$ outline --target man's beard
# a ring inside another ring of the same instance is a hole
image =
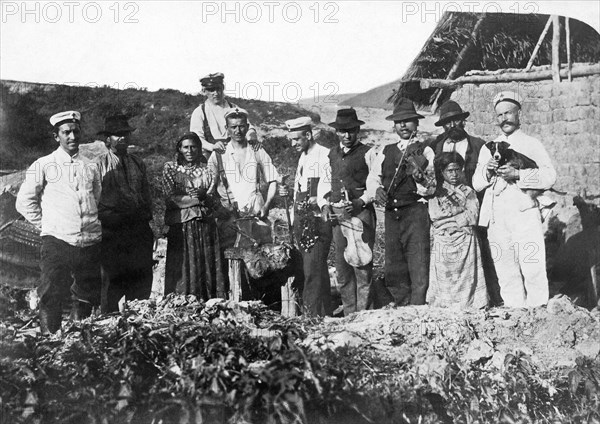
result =
[[[466,130],[465,132],[464,128],[458,127],[452,127],[454,128],[450,128],[447,132],[448,138],[449,138],[455,141],[459,141],[465,139],[467,135]]]

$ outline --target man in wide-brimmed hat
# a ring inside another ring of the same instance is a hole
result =
[[[369,172],[369,164],[364,156],[371,148],[359,141],[360,126],[365,123],[358,119],[356,110],[351,108],[337,110],[336,120],[328,125],[336,129],[339,144],[330,150],[329,157],[331,168],[331,192],[328,197],[329,203],[335,205],[345,201],[345,219],[333,218],[333,239],[335,247],[335,263],[342,302],[345,315],[369,308],[373,300],[371,292],[373,263],[372,251],[374,246],[376,221],[372,198],[366,193],[366,182]],[[327,205],[323,209],[323,216],[331,215],[331,206]]]
[[[202,94],[206,96],[206,100],[193,111],[190,122],[190,131],[195,132],[201,139],[203,152],[207,160],[213,150],[224,154],[228,137],[225,119],[225,114],[229,109],[239,107],[227,99],[224,94],[225,86],[223,73],[218,72],[209,74],[201,78]],[[260,143],[257,143],[257,133],[255,128],[249,122],[246,137],[250,145],[256,145],[255,151],[260,147]]]
[[[433,173],[434,151],[418,139],[417,132],[419,121],[423,116],[417,113],[410,99],[401,98],[394,108],[393,114],[385,118],[394,122],[394,128],[399,137],[398,143],[388,145],[375,159],[367,181],[367,191],[381,205],[385,207],[385,284],[397,305],[413,304],[418,305],[425,303],[428,284],[430,252],[429,229],[429,220],[427,202],[424,197],[432,194],[435,190],[435,179]]]
[[[549,155],[540,140],[527,135],[520,129],[521,107],[521,97],[516,93],[504,90],[495,96],[493,103],[497,121],[502,133],[493,143],[507,142],[510,149],[526,156],[537,164],[537,168],[519,168],[509,162],[500,166],[498,161],[487,147],[481,149],[476,170],[473,176],[473,186],[478,191],[486,190],[480,212],[479,225],[488,228],[489,242],[496,247],[499,253],[494,257],[501,295],[506,307],[536,307],[548,303],[549,291],[546,267],[544,235],[538,200],[534,201],[525,190],[549,190],[556,181],[556,172]]]
[[[149,223],[152,218],[152,202],[146,167],[142,159],[136,155],[128,153],[130,135],[136,129],[129,125],[127,116],[120,114],[109,116],[105,119],[104,129],[97,133],[104,138],[108,152],[98,158],[102,177],[102,194],[98,211],[102,226],[102,266],[109,280],[106,308],[108,312],[119,310],[119,301],[124,295],[126,300],[145,299],[149,297],[152,285],[153,247],[154,237]]]
[[[469,116],[470,112],[465,112],[457,102],[449,100],[440,107],[439,119],[434,125],[443,127],[444,132],[435,139],[430,145],[437,156],[444,152],[457,152],[465,159],[464,173],[466,185],[473,188],[472,180],[477,164],[480,151],[486,142],[481,138],[468,134],[465,129],[466,120]],[[492,255],[487,237],[487,230],[482,227],[475,227],[481,242],[482,261],[490,303],[497,307],[503,303],[499,292],[498,280],[493,263]],[[483,200],[484,191],[480,191],[478,195],[479,203]]]
[[[464,174],[466,179],[465,183],[472,188],[472,177],[476,167],[478,155],[481,148],[486,142],[482,139],[468,134],[465,130],[466,119],[471,113],[465,112],[457,102],[449,100],[440,107],[440,111],[439,120],[433,125],[443,127],[444,132],[433,141],[430,146],[434,151],[436,155],[442,152],[456,152],[460,154],[465,161],[465,165]]]
[[[302,294],[304,314],[315,316],[331,315],[330,281],[327,260],[332,238],[331,224],[326,218],[325,214],[319,215],[327,204],[326,195],[330,192],[331,184],[331,172],[328,155],[330,150],[315,142],[312,130],[312,121],[310,117],[305,116],[287,120],[285,124],[288,130],[287,138],[300,155],[293,184],[293,202],[294,206],[293,225],[294,236],[302,257],[302,265],[304,280]],[[290,191],[287,186],[282,184],[279,191],[280,197],[287,197]]]
[[[42,334],[55,333],[61,328],[63,302],[70,289],[72,300],[72,318],[79,320],[90,315],[93,307],[100,304],[101,275],[99,261],[100,256],[101,226],[97,213],[101,190],[101,182],[98,167],[78,152],[81,136],[81,114],[75,110],[58,113],[50,117],[54,138],[59,145],[55,151],[35,161],[27,171],[25,180],[21,186],[16,201],[16,209],[31,223],[40,229],[42,238],[40,269],[41,273],[40,285],[38,286],[40,327]]]

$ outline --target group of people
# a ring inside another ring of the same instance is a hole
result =
[[[340,109],[332,126],[340,142],[330,150],[315,142],[311,118],[299,117],[286,121],[287,137],[300,155],[293,185],[283,184],[274,164],[260,143],[246,111],[224,97],[224,75],[216,72],[199,80],[207,100],[193,111],[189,130],[174,143],[175,158],[164,165],[165,224],[169,226],[164,291],[195,295],[202,299],[227,296],[228,284],[223,251],[240,240],[239,218],[244,217],[266,220],[276,195],[292,200],[293,236],[302,259],[302,304],[304,313],[323,316],[333,313],[327,260],[332,242],[344,315],[370,308],[374,302],[373,267],[377,204],[385,209],[385,284],[396,305],[430,305],[478,309],[489,304],[512,307],[539,306],[548,301],[543,230],[537,203],[526,191],[550,189],[557,176],[542,142],[520,131],[521,103],[516,93],[500,92],[493,103],[501,133],[498,139],[536,162],[537,168],[519,169],[518,163],[500,163],[481,139],[465,133],[467,113],[453,100],[442,105],[438,125],[445,130],[433,143],[422,142],[417,130],[421,118],[409,99],[401,99],[386,119],[393,121],[398,140],[379,151],[360,142],[361,121],[353,108]],[[79,153],[81,115],[74,111],[58,113],[50,118],[58,149],[32,164],[17,197],[17,211],[41,230],[42,243],[39,315],[42,333],[54,333],[60,328],[63,302],[70,287],[73,320],[85,318],[100,302],[101,272],[108,278],[107,311],[117,311],[119,299],[142,299],[150,296],[152,273],[151,195],[144,161],[127,150],[132,129],[124,115],[108,116],[102,133],[109,151],[98,158],[88,159]]]

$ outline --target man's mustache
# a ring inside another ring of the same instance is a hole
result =
[[[508,120],[503,121],[500,125],[501,126],[503,126],[507,124],[512,125],[516,125],[516,123],[512,121]]]

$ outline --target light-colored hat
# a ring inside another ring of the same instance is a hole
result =
[[[308,131],[312,129],[312,119],[309,117],[301,117],[297,118],[284,121],[287,127],[289,132],[302,131]]]
[[[233,107],[235,108],[230,108],[226,111],[224,116],[226,120],[230,115],[244,115],[247,119],[248,115],[248,112],[244,109],[237,107]]]
[[[79,124],[81,120],[81,114],[76,111],[66,111],[62,112],[52,115],[49,119],[52,126],[58,126],[64,123],[75,123]]]
[[[494,97],[493,101],[494,107],[499,103],[503,101],[507,101],[515,104],[521,107],[521,102],[522,102],[521,98],[517,93],[510,91],[502,91],[504,92],[500,92]]]
[[[222,87],[224,84],[224,74],[219,72],[215,73],[213,73],[201,78],[200,77],[200,82],[203,87],[208,88],[215,88]]]

